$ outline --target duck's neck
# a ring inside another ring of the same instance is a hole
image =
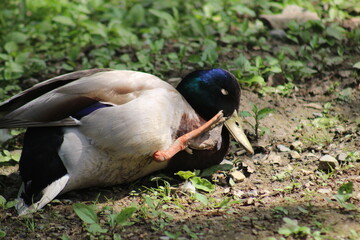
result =
[[[182,151],[176,154],[169,162],[167,169],[174,171],[181,170],[185,170],[204,169],[220,163],[223,159],[227,152],[229,148],[230,140],[229,133],[225,126],[223,127],[221,136],[222,138],[221,146],[219,149],[209,150],[192,150],[192,154],[187,153],[186,151]]]

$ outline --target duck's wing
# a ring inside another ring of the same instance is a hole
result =
[[[154,75],[134,71],[103,69],[93,69],[89,70],[79,71],[56,77],[40,83],[18,94],[4,102],[0,106],[0,128],[26,127],[49,126],[63,126],[80,125],[79,121],[71,116],[79,111],[92,105],[98,102],[103,102],[115,105],[120,105],[128,102],[136,98],[148,90],[156,88],[164,88],[170,91],[177,91],[171,86]]]

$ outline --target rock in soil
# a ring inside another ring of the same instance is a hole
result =
[[[337,156],[337,160],[340,161],[345,161],[347,157],[347,154],[345,153],[341,153]]]
[[[290,148],[287,147],[281,144],[279,144],[278,146],[277,144],[277,149],[281,152],[290,152],[291,151]]]
[[[232,172],[231,171],[230,175],[233,179],[235,183],[244,181],[246,178],[244,174],[240,171],[237,170]]]
[[[298,141],[293,142],[291,145],[292,148],[294,149],[298,149],[302,147],[303,145],[303,143],[302,142],[298,140]]]
[[[337,160],[333,157],[330,155],[323,155],[319,160],[319,164],[318,169],[320,170],[327,171],[331,171],[329,170],[334,169],[338,168],[339,164]]]
[[[300,159],[301,157],[301,155],[296,151],[291,151],[290,154],[291,158],[294,159]]]

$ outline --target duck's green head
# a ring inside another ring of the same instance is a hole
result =
[[[208,70],[195,71],[189,74],[181,81],[177,87],[177,89],[184,97],[192,107],[203,119],[208,120],[215,116],[218,112],[222,110],[225,117],[230,117],[224,124],[228,130],[234,137],[248,152],[253,153],[254,152],[241,126],[241,120],[237,113],[240,101],[240,87],[235,77],[230,73],[222,69],[212,69]]]
[[[225,117],[227,117],[233,114],[233,112],[239,108],[240,96],[240,87],[235,77],[230,73],[222,69],[211,69],[209,70],[202,70],[193,72],[189,74],[181,81],[177,87],[177,89],[184,97],[199,115],[206,120],[208,120],[218,113],[222,109]]]

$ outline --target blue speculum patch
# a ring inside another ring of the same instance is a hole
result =
[[[88,107],[83,109],[72,115],[72,117],[73,117],[79,120],[83,117],[86,116],[96,110],[101,108],[108,107],[112,107],[112,105],[104,103],[98,102],[96,102],[96,103]]]

